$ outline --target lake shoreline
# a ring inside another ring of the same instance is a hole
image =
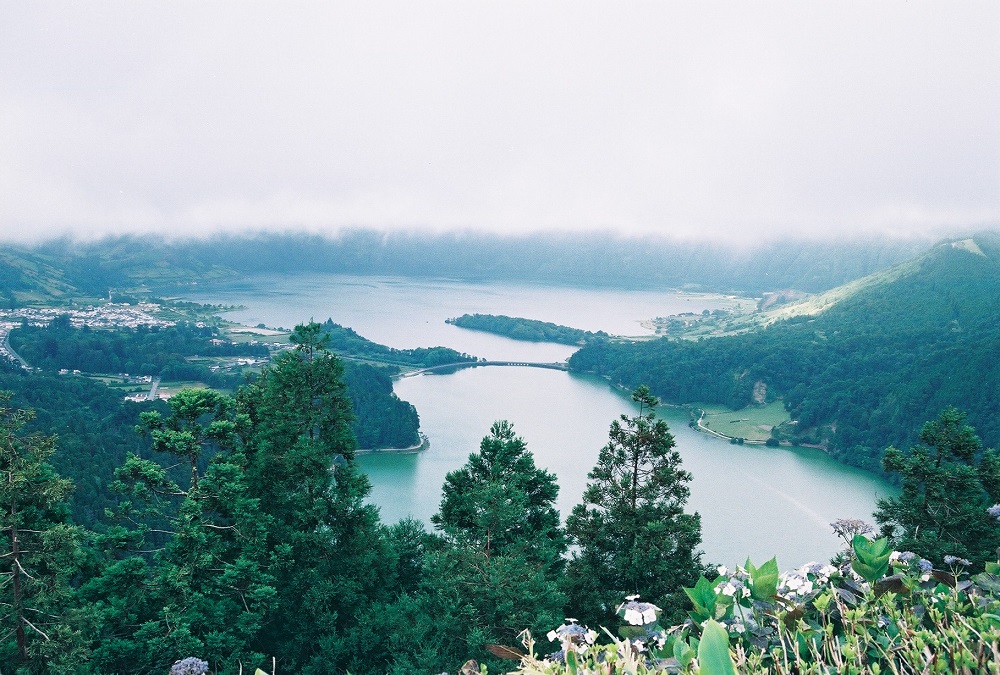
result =
[[[393,454],[415,454],[423,451],[429,448],[430,444],[429,438],[425,434],[420,433],[421,442],[414,445],[402,448],[386,447],[388,448],[359,448],[354,451],[356,455]]]

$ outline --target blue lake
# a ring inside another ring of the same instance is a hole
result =
[[[573,347],[520,342],[446,325],[445,319],[467,313],[507,314],[622,335],[648,335],[641,322],[652,317],[726,306],[732,299],[662,291],[618,291],[331,275],[259,278],[244,283],[205,287],[184,294],[185,300],[246,306],[226,317],[247,324],[291,327],[300,322],[330,318],[372,340],[398,348],[445,346],[490,359],[552,362],[569,358]],[[419,454],[382,454],[361,456],[361,464],[373,483],[372,500],[380,506],[383,519],[390,522],[409,515],[428,520],[439,504],[441,485],[447,472],[461,466],[496,419],[509,419],[535,456],[536,463],[556,473],[561,487],[559,507],[564,516],[579,500],[613,418],[633,412],[631,401],[603,380],[559,371],[516,367],[482,367],[441,375],[424,375],[397,380],[395,393],[416,406],[431,448]],[[687,411],[663,407],[659,412],[669,423],[685,466],[694,476],[688,510],[702,514],[704,559],[728,564],[777,556],[783,569],[832,556],[841,545],[828,526],[834,519],[851,517],[870,520],[877,498],[896,493],[890,485],[873,475],[841,465],[816,449],[739,446],[689,429]]]

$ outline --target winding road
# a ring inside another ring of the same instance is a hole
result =
[[[8,356],[12,359],[20,363],[21,367],[29,371],[31,368],[27,361],[14,351],[10,344],[9,340],[10,328],[4,327],[0,327],[0,355]]]

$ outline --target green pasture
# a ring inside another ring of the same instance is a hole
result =
[[[289,339],[289,332],[266,329],[259,329],[242,326],[228,326],[222,328],[222,332],[225,337],[235,343],[247,343],[252,341],[256,341],[268,343],[290,344]]]
[[[205,383],[198,381],[162,381],[156,393],[158,397],[169,397],[174,395],[183,389],[211,389]]]
[[[782,401],[778,400],[761,406],[750,406],[740,410],[734,411],[723,405],[709,404],[694,404],[695,407],[705,411],[701,424],[728,437],[741,437],[751,441],[764,441],[771,437],[771,428],[786,422],[790,419]]]

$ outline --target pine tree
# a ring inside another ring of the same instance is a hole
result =
[[[105,625],[94,649],[94,659],[104,671],[162,672],[178,659],[194,655],[208,660],[213,671],[225,671],[262,661],[263,655],[251,647],[268,610],[274,605],[274,588],[263,550],[268,519],[260,510],[259,501],[249,490],[231,398],[208,390],[183,390],[169,400],[171,414],[165,418],[156,412],[142,413],[142,429],[151,435],[153,449],[182,459],[180,476],[156,462],[131,455],[116,472],[116,485],[127,497],[117,512],[133,528],[113,527],[105,538],[114,561],[83,589],[89,600],[102,611]],[[214,455],[203,470],[206,450]]]
[[[644,385],[633,391],[632,400],[639,404],[639,415],[625,416],[611,424],[608,444],[601,450],[597,464],[590,474],[582,503],[576,506],[567,521],[567,533],[577,548],[568,565],[565,587],[569,596],[569,614],[587,625],[610,627],[616,623],[615,610],[627,595],[637,594],[664,609],[664,620],[679,617],[683,601],[683,586],[694,584],[702,570],[698,547],[702,539],[699,514],[686,514],[683,509],[689,494],[690,474],[681,468],[681,459],[666,423],[654,414],[658,401]]]
[[[74,590],[70,582],[83,564],[83,531],[69,523],[69,496],[73,488],[71,482],[58,476],[48,462],[56,447],[54,436],[20,435],[20,429],[33,418],[33,412],[9,408],[10,392],[0,392],[0,554],[0,663],[19,672],[76,672],[87,658],[82,630],[84,626],[82,613],[74,608]]]
[[[1000,526],[987,510],[1000,501],[1000,456],[993,450],[983,450],[981,441],[971,426],[965,424],[965,414],[949,406],[934,420],[926,423],[919,436],[921,443],[905,453],[893,447],[887,449],[883,459],[884,470],[899,474],[902,480],[901,495],[879,500],[875,518],[897,549],[911,551],[941,566],[946,555],[968,560],[981,569],[985,562],[996,561],[1000,544]]]
[[[389,665],[370,671],[395,673],[455,671],[470,657],[489,664],[493,658],[485,648],[487,644],[518,645],[518,634],[526,628],[542,633],[561,623],[565,598],[557,585],[564,566],[565,539],[555,505],[558,489],[554,474],[536,467],[532,455],[507,421],[496,422],[466,464],[446,477],[440,509],[431,519],[440,534],[427,547],[421,581],[417,591],[404,596],[382,612],[381,629],[390,635],[382,657]]]
[[[488,554],[491,550],[508,551],[514,548],[524,550],[560,570],[562,566],[561,554],[565,549],[565,538],[560,526],[559,514],[554,505],[559,489],[554,475],[535,466],[533,457],[524,440],[516,435],[511,424],[505,420],[493,423],[489,435],[482,439],[479,452],[470,454],[465,466],[448,474],[442,489],[443,496],[438,513],[430,518],[436,527],[447,535],[463,537]]]
[[[363,608],[384,595],[384,582],[389,572],[389,559],[376,508],[364,502],[371,489],[366,476],[358,471],[354,456],[354,439],[350,429],[352,414],[339,359],[329,351],[319,323],[296,326],[291,338],[295,347],[277,356],[256,382],[239,391],[240,413],[248,423],[248,472],[252,494],[259,497],[262,510],[270,520],[266,541],[277,593],[277,606],[258,637],[258,644],[279,659],[279,670],[302,673],[339,671],[350,654],[347,636]]]

